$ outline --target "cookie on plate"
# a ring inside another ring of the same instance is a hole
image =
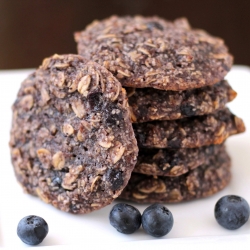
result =
[[[131,116],[134,123],[138,123],[156,120],[174,120],[186,117],[198,116],[213,113],[224,108],[226,104],[234,99],[237,94],[225,80],[224,80],[212,86],[207,86],[202,88],[183,91],[165,91],[149,88],[140,89],[131,88],[127,88],[127,92],[129,97],[129,104],[131,112]]]
[[[211,158],[214,158],[221,154],[225,153],[225,147],[223,143],[218,145],[212,145],[203,147],[195,148],[168,149],[139,149],[139,153],[137,162],[133,172],[149,175],[160,176],[168,176],[173,177],[185,174],[189,171],[198,167],[205,164],[208,164]]]
[[[173,203],[191,200],[194,199],[208,197],[222,190],[229,182],[231,177],[230,168],[231,163],[229,157],[225,151],[223,153],[212,159],[206,164],[199,167],[185,174],[178,177],[172,177],[154,176],[156,177],[141,174],[133,173],[131,178],[128,184],[119,197],[119,198],[140,203]]]
[[[176,91],[202,87],[214,84],[222,80],[230,69],[232,65],[233,60],[226,47],[223,40],[212,36],[202,30],[192,29],[186,19],[178,19],[173,22],[169,22],[158,17],[144,17],[140,16],[130,17],[123,17],[113,16],[109,18],[101,21],[95,21],[81,32],[75,32],[75,38],[79,54],[104,66],[117,77],[123,86],[138,88],[143,88],[150,87],[158,89]]]
[[[27,78],[22,84],[13,107],[13,118],[10,143],[12,163],[17,178],[26,192],[38,196],[44,201],[63,211],[74,213],[87,213],[101,208],[111,203],[121,192],[126,185],[136,162],[138,150],[130,119],[126,94],[117,79],[102,66],[92,62],[87,62],[79,55],[55,55],[44,60],[42,66]]]
[[[156,148],[194,148],[216,144],[220,144],[231,135],[241,133],[245,131],[244,121],[233,114],[226,108],[215,113],[207,115],[170,121],[155,121],[144,123],[133,124],[133,126],[139,147]]]

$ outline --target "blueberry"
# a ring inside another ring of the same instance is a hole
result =
[[[173,226],[174,220],[171,212],[164,206],[160,204],[154,204],[145,209],[145,210],[142,215],[142,226],[145,231],[150,235],[156,237],[161,237],[167,235],[171,230]]]
[[[110,223],[113,227],[117,229],[118,232],[125,234],[131,234],[133,233],[140,228],[141,224],[141,215],[139,211],[134,207],[130,205],[123,203],[119,203],[114,206],[111,211],[109,217]]]
[[[182,104],[180,108],[181,110],[181,114],[188,117],[193,116],[196,114],[196,111],[194,106],[187,103],[183,103],[185,104]]]
[[[162,25],[157,22],[149,22],[148,24],[147,22],[147,26],[151,31],[154,27],[155,28],[159,30],[163,30],[164,29]]]
[[[29,245],[37,245],[41,243],[46,236],[48,232],[48,226],[46,222],[43,218],[37,216],[32,215],[28,216],[27,216],[20,220],[19,224],[18,222],[17,233],[18,237],[25,243]]]
[[[118,190],[123,184],[124,182],[122,172],[120,171],[113,170],[109,169],[107,172],[107,177],[109,181],[111,184],[111,188],[114,192],[114,190]]]
[[[239,228],[242,226],[248,221],[249,217],[249,205],[245,199],[239,196],[233,195],[228,195],[223,197],[218,200],[215,206],[214,214],[217,221],[221,226],[225,228],[230,230],[234,230]]]

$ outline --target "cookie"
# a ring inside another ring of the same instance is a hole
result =
[[[133,172],[147,175],[162,176],[169,176],[173,177],[185,174],[189,171],[198,167],[205,164],[208,164],[210,160],[216,157],[220,154],[225,153],[225,147],[223,143],[219,145],[214,145],[203,147],[198,148],[170,149],[140,149],[139,152],[137,163],[133,171]]]
[[[121,192],[126,185],[136,162],[138,149],[129,115],[126,93],[116,78],[103,67],[95,63],[85,62],[82,57],[75,55],[54,55],[53,57],[45,59],[41,67],[28,77],[22,84],[13,107],[13,118],[10,144],[12,161],[16,176],[26,192],[38,196],[44,201],[63,211],[74,213],[87,213],[101,208],[112,202]]]
[[[194,148],[216,144],[221,144],[228,136],[244,132],[245,130],[244,122],[239,118],[230,112],[229,109],[225,109],[213,114],[171,121],[157,121],[133,124],[133,126],[139,147],[158,148]]]
[[[156,177],[133,173],[131,178],[128,184],[119,197],[119,198],[140,203],[174,203],[207,197],[220,191],[229,183],[231,177],[230,168],[230,158],[225,151],[223,154],[219,155],[213,159],[210,159],[209,163],[201,166],[185,174],[178,177]]]
[[[129,104],[131,111],[131,116],[134,123],[138,123],[156,120],[174,120],[186,117],[198,116],[213,113],[221,109],[225,108],[226,103],[231,101],[235,98],[237,94],[226,81],[222,81],[212,86],[207,86],[202,88],[183,91],[163,91],[150,88],[139,89],[131,88],[127,88],[127,92],[129,97]]]
[[[202,87],[214,84],[222,80],[232,66],[233,59],[225,45],[223,40],[212,36],[202,30],[192,29],[186,19],[178,19],[173,22],[169,22],[158,17],[144,17],[140,16],[132,17],[121,17],[113,16],[109,18],[101,21],[95,21],[81,32],[75,32],[75,38],[79,54],[104,66],[117,77],[123,86],[138,88],[143,88],[150,87],[163,90],[171,90],[176,91]]]

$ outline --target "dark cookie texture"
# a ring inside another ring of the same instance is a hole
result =
[[[173,22],[169,22],[157,17],[144,17],[140,16],[132,17],[121,17],[114,16],[101,21],[95,21],[87,27],[84,31],[75,33],[75,37],[79,54],[104,66],[118,78],[123,86],[139,88],[151,87],[157,89],[177,91],[201,87],[214,84],[222,80],[227,73],[231,69],[233,59],[224,43],[222,39],[216,38],[201,30],[192,29],[186,19],[178,19]]]
[[[128,184],[119,197],[119,198],[140,203],[173,203],[211,196],[224,188],[229,182],[231,177],[230,168],[230,159],[226,152],[225,152],[210,160],[209,163],[201,166],[185,174],[178,177],[156,177],[133,173],[131,178]]]
[[[129,104],[131,112],[132,121],[135,123],[145,122],[155,120],[174,120],[186,117],[198,116],[213,113],[221,109],[225,108],[226,103],[231,101],[235,98],[237,94],[226,81],[222,81],[212,86],[207,86],[202,88],[183,91],[165,91],[149,88],[139,89],[131,88],[127,88],[127,92],[129,97]]]
[[[219,154],[225,154],[225,147],[223,143],[219,145],[214,145],[197,148],[167,149],[140,149],[139,152],[137,163],[133,171],[134,172],[148,175],[161,176],[169,176],[173,177],[182,175],[193,169],[205,164],[209,163],[211,159],[218,157]]]
[[[198,116],[191,118],[187,118],[171,121],[156,121],[144,123],[133,124],[134,129],[139,147],[156,148],[194,148],[216,144],[220,144],[231,135],[241,133],[245,131],[244,121],[233,114],[228,109],[224,109],[210,115]]]
[[[26,192],[38,196],[44,201],[63,211],[74,213],[87,213],[101,208],[111,203],[121,192],[126,185],[136,162],[138,150],[129,115],[126,93],[116,78],[102,66],[90,62],[86,63],[81,56],[71,55],[55,55],[44,60],[42,66],[27,78],[22,84],[13,107],[13,119],[10,144],[12,161],[17,178]]]

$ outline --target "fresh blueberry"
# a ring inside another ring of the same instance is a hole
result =
[[[160,204],[154,204],[145,209],[145,210],[142,215],[142,226],[145,231],[150,235],[156,237],[161,237],[167,235],[171,230],[173,226],[174,220],[171,212],[164,206]]]
[[[134,207],[130,205],[123,203],[119,203],[114,206],[111,211],[109,217],[110,223],[113,227],[117,229],[118,232],[125,234],[131,234],[133,233],[140,228],[141,224],[141,215],[139,211]]]
[[[17,233],[18,237],[25,243],[29,245],[37,245],[41,243],[46,236],[48,232],[48,226],[46,222],[43,218],[37,216],[32,215],[28,216],[27,216],[20,220],[19,224],[18,222]]]
[[[233,195],[228,195],[223,197],[218,200],[215,206],[214,214],[217,221],[221,226],[225,228],[230,230],[234,230],[239,228],[242,226],[248,221],[249,217],[249,205],[245,199],[239,196]]]

